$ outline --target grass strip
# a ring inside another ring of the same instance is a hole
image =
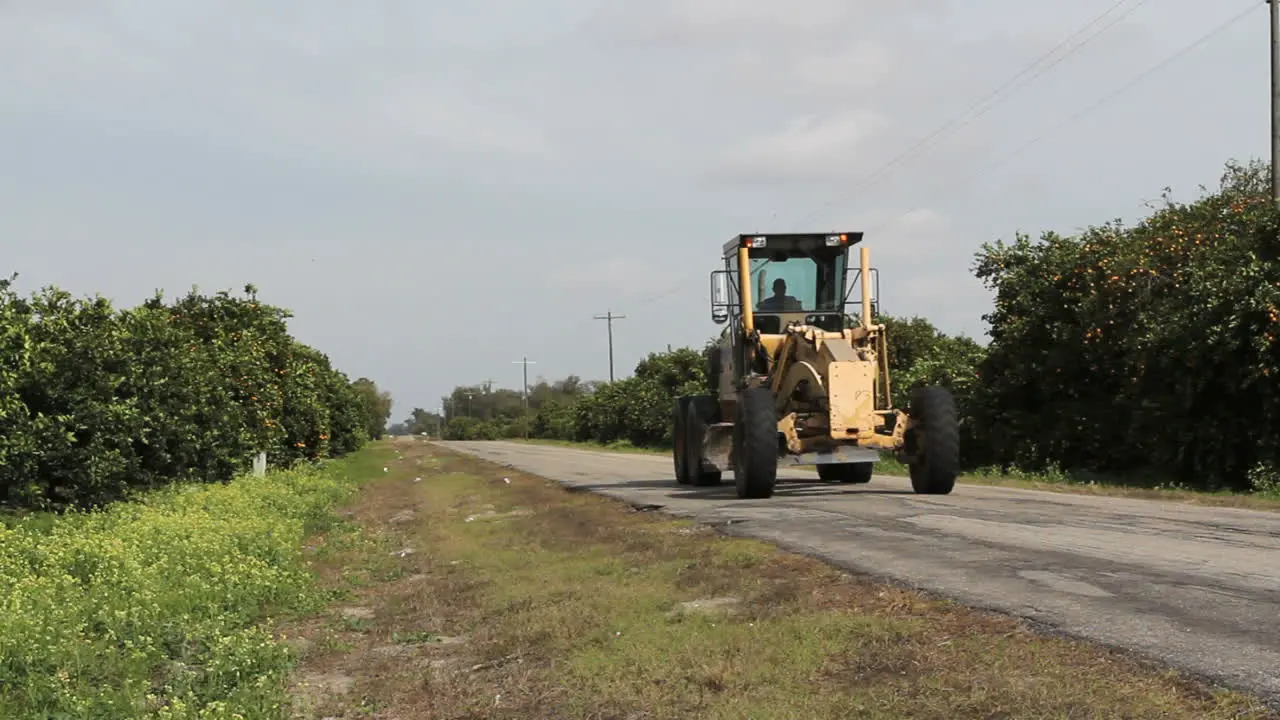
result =
[[[321,550],[317,564],[327,586],[347,593],[329,612],[287,628],[308,649],[293,688],[300,716],[463,718],[882,718],[1031,717],[1092,718],[1275,718],[1253,697],[1207,686],[1160,666],[1087,643],[1037,634],[1016,621],[858,577],[757,541],[720,536],[707,528],[590,494],[569,492],[553,482],[407,440],[403,468],[363,488],[351,511],[361,539]]]

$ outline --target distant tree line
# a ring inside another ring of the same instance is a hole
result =
[[[1270,195],[1269,166],[1256,162],[1248,165],[1228,164],[1217,189],[1190,203],[1176,203],[1166,194],[1160,207],[1131,227],[1117,221],[1090,228],[1073,238],[1046,231],[1037,241],[1019,233],[1013,242],[985,243],[976,255],[973,271],[995,295],[994,307],[985,317],[990,343],[944,334],[924,318],[880,317],[889,330],[891,375],[897,406],[905,408],[908,391],[920,385],[942,385],[953,390],[962,412],[963,450],[966,467],[1013,471],[1149,475],[1199,489],[1280,489],[1280,216]],[[612,383],[586,383],[575,377],[535,386],[529,396],[529,414],[523,412],[518,392],[477,387],[457,387],[445,403],[453,412],[443,426],[446,437],[475,439],[525,436],[605,443],[622,441],[643,446],[668,446],[672,398],[701,390],[706,383],[704,352],[686,348],[649,355],[629,378]],[[423,416],[422,428],[438,428],[443,419]]]
[[[391,432],[436,435],[442,432],[445,439],[490,440],[526,437],[607,444],[624,443],[641,447],[670,447],[671,415],[675,396],[711,392],[707,376],[709,341],[702,349],[682,348],[650,354],[636,366],[631,376],[612,382],[587,382],[574,375],[554,382],[539,380],[529,388],[527,413],[520,391],[479,386],[457,386],[442,402],[444,416],[416,407],[407,419],[392,426]],[[878,319],[889,327],[891,371],[898,384],[894,391],[904,405],[909,388],[928,381],[962,389],[970,385],[975,361],[981,354],[981,346],[967,337],[949,337],[922,318],[883,317]]]

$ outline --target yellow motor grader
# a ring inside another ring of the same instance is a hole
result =
[[[892,407],[885,326],[873,323],[876,296],[867,248],[860,248],[856,282],[861,296],[851,301],[852,284],[847,283],[850,250],[864,239],[861,232],[740,234],[723,246],[724,267],[711,273],[712,320],[727,327],[709,354],[708,374],[715,394],[676,398],[674,410],[674,469],[679,484],[699,486],[719,485],[723,470],[733,471],[738,498],[767,498],[773,496],[779,465],[815,465],[821,480],[855,484],[870,482],[874,462],[888,451],[909,467],[912,488],[920,494],[949,494],[954,487],[959,465],[958,415],[952,395],[942,387],[914,389],[907,412]],[[845,312],[856,306],[856,317]]]

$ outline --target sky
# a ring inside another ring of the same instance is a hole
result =
[[[725,241],[739,232],[865,231],[886,313],[927,317],[943,330],[983,339],[990,296],[971,273],[981,243],[1142,217],[1167,186],[1180,201],[1216,186],[1226,162],[1267,156],[1269,134],[1267,5],[1253,0],[1128,0],[1077,36],[1117,0],[1047,3],[1018,0],[599,0],[341,1],[0,0],[0,274],[18,272],[22,292],[50,285],[132,306],[162,288],[169,296],[257,285],[263,300],[292,309],[291,330],[353,377],[368,376],[394,395],[394,420],[418,406],[434,410],[454,385],[521,386],[521,358],[528,358],[530,378],[609,377],[606,324],[592,317],[613,311],[616,373],[625,377],[648,352],[702,344],[721,329],[710,320],[708,280]],[[1074,34],[1075,41],[982,106],[982,100]],[[1244,18],[1167,64],[1160,63],[1248,8]]]

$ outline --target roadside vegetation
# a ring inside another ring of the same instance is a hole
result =
[[[395,453],[385,448],[369,449],[344,459],[271,472],[263,477],[243,476],[225,484],[177,483],[94,513],[74,511],[0,527],[0,593],[5,609],[0,615],[0,718],[165,719],[286,718],[286,679],[295,661],[287,644],[275,637],[270,616],[320,610],[327,598],[317,587],[302,550],[305,539],[331,525],[335,505],[350,498],[359,480],[377,476]]]
[[[320,614],[291,621],[281,629],[303,653],[291,684],[291,704],[303,717],[540,718],[884,718],[1025,717],[1217,719],[1274,717],[1256,698],[1210,687],[1124,654],[1077,641],[1036,634],[1018,622],[859,577],[753,540],[721,536],[710,528],[648,512],[594,494],[571,492],[551,482],[407,439],[394,443],[404,454],[353,500],[350,520],[315,541],[316,571],[336,601]]]
[[[287,331],[288,310],[260,303],[251,285],[240,298],[224,291],[208,297],[194,292],[168,303],[159,294],[136,308],[118,309],[102,297],[78,298],[52,287],[21,298],[8,280],[0,280],[0,631],[0,718],[120,718],[284,718],[284,681],[293,661],[286,647],[273,637],[268,615],[313,610],[324,604],[302,555],[304,538],[327,527],[335,504],[351,496],[358,478],[374,476],[389,450],[359,450],[385,430],[391,399],[366,377],[352,383],[324,354],[295,340]],[[264,477],[247,473],[256,454],[265,452],[270,470]]]
[[[983,245],[972,270],[994,292],[995,304],[985,316],[990,342],[945,335],[924,318],[881,317],[889,329],[891,376],[899,407],[914,386],[938,384],[952,389],[962,410],[962,459],[969,476],[1093,489],[1129,486],[1151,491],[1276,494],[1280,489],[1280,384],[1280,218],[1270,197],[1268,166],[1228,164],[1219,187],[1188,204],[1169,199],[1134,226],[1108,222],[1068,238],[1053,232]],[[523,413],[519,392],[478,386],[457,387],[444,402],[449,422],[419,409],[396,430],[443,433],[449,439],[534,438],[644,448],[668,448],[672,399],[680,394],[706,391],[705,349],[684,348],[650,355],[626,378],[613,383],[584,382],[575,376],[531,388],[529,415]]]

